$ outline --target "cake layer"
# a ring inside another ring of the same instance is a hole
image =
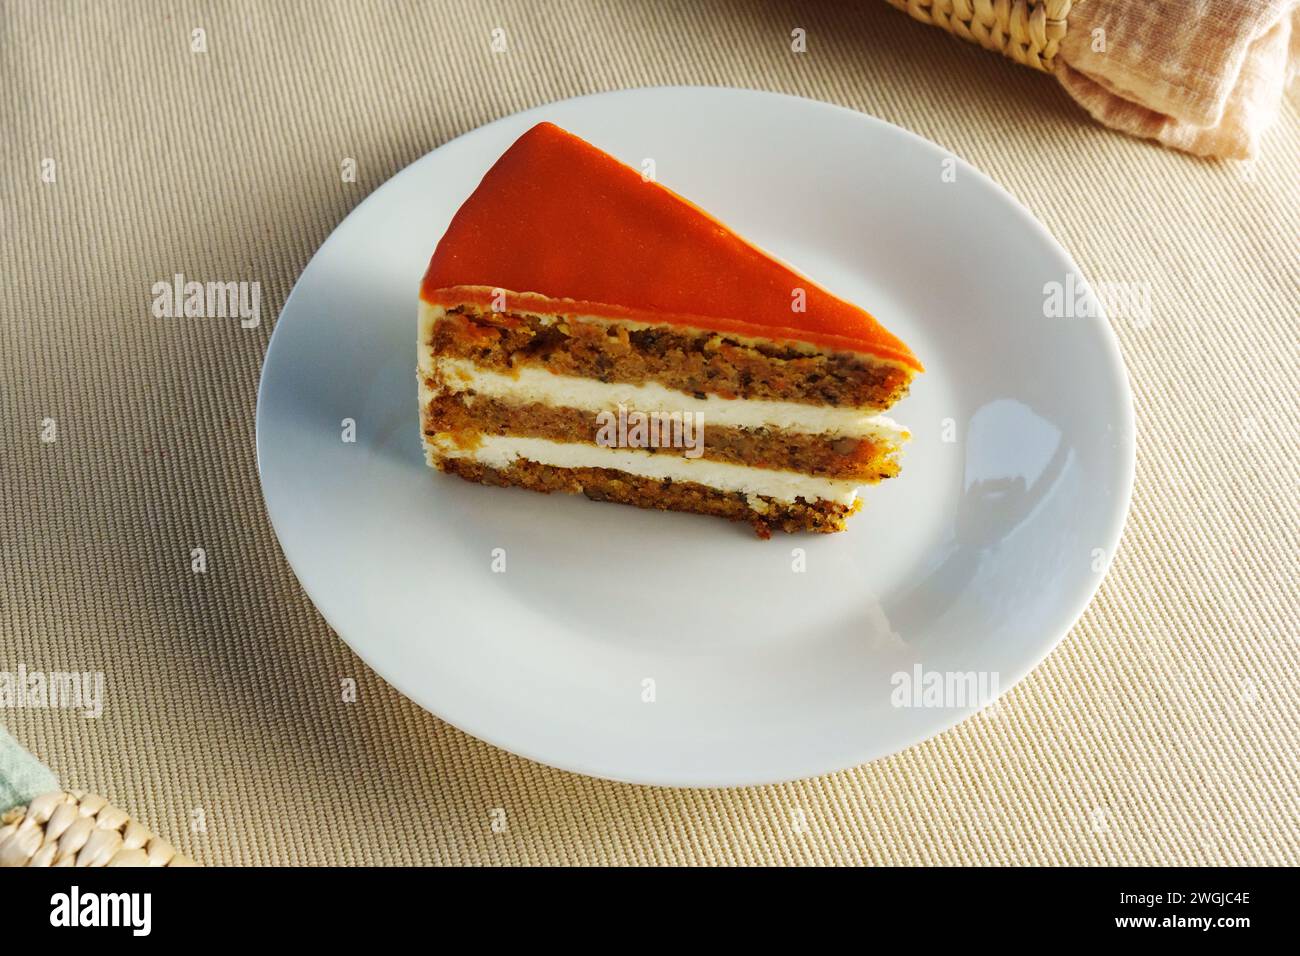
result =
[[[422,284],[423,299],[450,305],[445,289],[465,285],[499,287],[561,300],[586,300],[601,316],[622,317],[631,312],[647,312],[672,325],[691,315],[708,317],[704,327],[767,338],[772,331],[824,346],[846,344],[853,350],[897,360],[920,372],[921,366],[905,344],[859,307],[836,296],[747,241],[704,210],[580,138],[552,124],[542,122],[522,134],[493,165],[454,216],[431,259]],[[802,300],[802,312],[791,310],[796,296]]]
[[[728,492],[689,482],[667,483],[606,468],[556,467],[518,460],[505,467],[491,467],[467,458],[448,458],[433,462],[442,470],[473,482],[506,487],[520,487],[544,493],[558,492],[584,495],[590,499],[635,505],[642,508],[696,513],[749,522],[762,538],[770,537],[773,531],[830,533],[843,530],[846,518],[860,508],[858,500],[846,505],[826,501],[804,502],[785,502],[737,492]]]
[[[470,445],[477,434],[539,437],[558,442],[577,442],[607,446],[614,440],[630,446],[652,448],[656,454],[699,458],[763,468],[801,472],[820,477],[853,479],[869,484],[897,475],[899,468],[893,457],[899,445],[866,438],[808,435],[766,428],[748,429],[713,425],[707,417],[701,421],[674,413],[649,413],[664,416],[655,421],[653,435],[644,417],[637,421],[635,411],[623,411],[621,436],[618,432],[618,412],[608,414],[542,403],[519,404],[479,394],[430,391],[424,421],[425,435],[447,433]]]
[[[432,464],[451,458],[465,458],[494,469],[506,469],[520,459],[558,468],[612,469],[629,475],[661,482],[688,482],[723,491],[756,496],[791,503],[801,499],[806,503],[825,501],[847,507],[856,501],[859,481],[815,477],[797,472],[760,468],[699,458],[693,459],[654,453],[638,449],[605,447],[581,443],[561,443],[542,438],[478,434],[463,436],[441,435],[426,438],[426,450]]]
[[[463,359],[431,358],[425,349],[421,354],[421,371],[451,391],[465,391],[519,405],[537,403],[583,410],[592,414],[621,406],[647,412],[671,412],[698,415],[710,426],[744,429],[776,429],[799,434],[871,439],[879,443],[898,446],[909,438],[908,431],[888,417],[850,408],[836,408],[793,402],[727,399],[707,394],[702,398],[651,382],[638,385],[557,374],[536,366],[520,366],[508,372],[483,367]]]
[[[715,395],[724,398],[798,403],[861,410],[885,410],[905,395],[913,373],[907,367],[851,352],[818,352],[805,345],[738,338],[700,329],[660,325],[656,326],[584,316],[496,312],[473,305],[439,306],[421,303],[420,341],[434,356],[459,359],[505,373],[524,368],[542,368],[561,375],[634,385],[653,383],[698,396]]]

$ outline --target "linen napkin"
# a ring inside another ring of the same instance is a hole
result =
[[[1054,72],[1065,89],[1097,119],[1108,126],[1198,155],[1250,160],[1257,154],[1261,137],[1277,114],[1282,97],[1295,78],[1300,56],[1300,11],[1297,0],[1082,0],[1069,7],[1067,31],[1061,41]]]

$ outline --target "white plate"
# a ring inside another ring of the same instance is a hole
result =
[[[263,369],[257,412],[258,461],[267,507],[285,554],[322,615],[371,667],[414,701],[475,736],[521,755],[584,774],[663,785],[742,785],[794,779],[853,766],[927,738],[979,708],[952,695],[931,706],[895,706],[903,674],[977,674],[1005,691],[1048,653],[1087,606],[1119,541],[1135,467],[1131,397],[1116,341],[1104,318],[1044,317],[1045,285],[1084,282],[1068,256],[1023,208],[986,177],[915,135],[844,108],[764,92],[660,87],[573,99],[508,117],[455,140],[407,167],[360,204],[326,241],[303,273],[278,319]],[[866,507],[844,534],[756,537],[744,524],[469,484],[425,467],[417,425],[415,328],[418,281],[451,215],[515,137],[541,119],[556,122],[635,166],[653,157],[658,179],[836,292],[868,308],[911,346],[929,369],[890,414],[913,429],[901,477],[864,492]],[[356,442],[342,441],[343,419],[356,422]]]

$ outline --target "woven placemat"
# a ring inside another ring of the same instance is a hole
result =
[[[1300,118],[1290,104],[1255,167],[1208,164],[1109,132],[1084,117],[1051,78],[922,26],[883,2],[614,4],[499,2],[70,3],[0,2],[0,402],[0,667],[90,674],[82,707],[0,710],[0,722],[57,771],[64,786],[101,792],[198,863],[735,862],[1012,863],[1300,863],[1297,786],[1296,333]],[[1139,426],[1137,482],[1127,536],[1097,600],[1058,649],[995,711],[885,761],[796,785],[728,791],[670,791],[612,784],[553,771],[480,743],[419,710],[370,673],[321,620],[286,564],[264,515],[254,461],[254,408],[259,369],[279,306],[320,241],[370,190],[423,153],[482,123],[542,102],[588,92],[664,82],[736,85],[800,94],[856,108],[927,136],[991,174],[1048,225],[1092,279],[1148,290],[1150,307],[1115,320],[1132,379]],[[151,316],[151,287],[175,276],[261,282],[261,323]],[[793,30],[804,30],[806,53],[791,50]]]

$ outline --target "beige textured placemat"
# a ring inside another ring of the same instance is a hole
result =
[[[1297,349],[1300,117],[1291,103],[1253,168],[1202,162],[1095,127],[1051,80],[914,22],[883,3],[345,3],[76,3],[0,2],[0,477],[0,667],[104,673],[103,715],[44,709],[0,711],[0,721],[72,785],[102,792],[203,863],[730,862],[1014,863],[1300,862],[1297,784]],[[670,791],[613,784],[557,772],[491,748],[426,715],[369,672],[317,615],[286,564],[265,518],[254,463],[254,408],[259,369],[277,310],[318,244],[366,193],[424,152],[486,121],[550,100],[593,91],[663,83],[727,84],[791,92],[850,106],[913,130],[975,163],[1029,206],[1097,282],[1149,283],[1151,315],[1115,322],[1134,386],[1139,429],[1137,483],[1125,542],[1097,599],[1076,628],[999,709],[885,761],[796,785],[728,791]],[[175,275],[261,282],[263,323],[153,318],[151,285]],[[341,678],[357,679],[357,703],[339,703]],[[790,31],[806,29],[807,53],[791,53]],[[343,159],[356,160],[357,182],[341,182]],[[207,573],[192,573],[195,547],[206,549]],[[505,29],[507,52],[490,52],[495,27]],[[191,52],[201,27],[207,52]]]

